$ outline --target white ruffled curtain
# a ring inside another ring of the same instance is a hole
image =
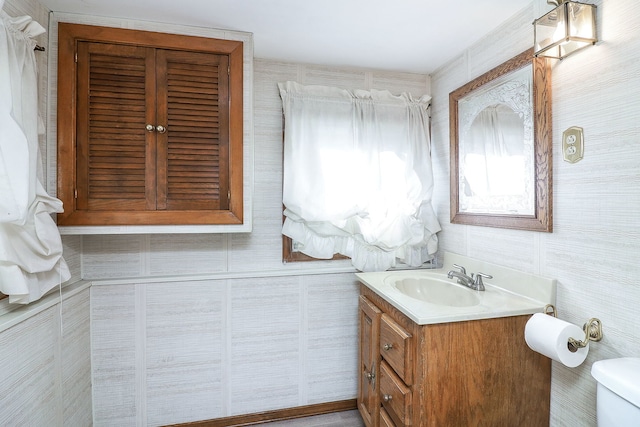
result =
[[[52,288],[69,279],[70,275],[67,265],[62,256],[63,249],[60,235],[51,214],[62,211],[62,203],[57,199],[48,195],[41,182],[42,168],[39,154],[38,137],[38,122],[37,71],[34,50],[35,44],[34,37],[45,32],[42,26],[27,16],[13,18],[0,10],[0,292],[10,296],[10,303],[28,303],[38,299]],[[0,9],[5,1],[0,0]]]
[[[353,91],[321,86],[304,86],[294,82],[279,83],[285,118],[284,169],[283,201],[285,206],[283,234],[296,241],[298,250],[314,258],[329,259],[336,253],[349,256],[354,266],[361,271],[382,271],[394,266],[397,260],[414,267],[432,259],[437,249],[437,236],[440,226],[431,204],[433,181],[430,153],[428,105],[430,96],[415,100],[408,94],[395,96],[387,91]]]

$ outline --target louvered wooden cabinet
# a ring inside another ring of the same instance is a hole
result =
[[[58,225],[151,225],[242,224],[242,121],[242,42],[168,34],[61,23],[59,27],[58,102],[58,197],[63,201],[65,212],[58,216]]]
[[[405,427],[514,426],[545,426],[549,424],[551,363],[549,359],[529,349],[524,342],[524,327],[530,315],[423,325],[418,325],[366,286],[360,285],[360,329],[358,407],[366,427]]]

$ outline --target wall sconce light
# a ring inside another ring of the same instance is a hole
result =
[[[596,6],[567,0],[547,0],[547,3],[557,7],[533,22],[534,28],[534,56],[541,56],[562,59],[579,50],[597,42],[596,27]]]

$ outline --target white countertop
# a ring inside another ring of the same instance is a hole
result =
[[[359,280],[365,285],[419,325],[504,317],[531,314],[544,311],[546,304],[555,304],[556,292],[556,279],[549,279],[450,253],[445,253],[444,268],[360,273],[355,273]],[[447,279],[447,273],[454,263],[465,267],[468,274],[482,272],[493,276],[493,279],[485,279],[485,291],[473,291],[478,298],[479,302],[475,305],[462,307],[434,304],[408,296],[397,289],[394,282],[407,278],[430,278],[456,283],[456,279]]]

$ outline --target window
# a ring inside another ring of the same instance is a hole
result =
[[[386,91],[352,91],[320,86],[304,86],[291,81],[279,85],[285,118],[283,198],[285,220],[282,231],[304,255],[319,259],[330,259],[339,254],[349,257],[356,268],[363,271],[380,271],[395,266],[397,260],[411,266],[418,266],[432,259],[437,249],[437,233],[441,229],[431,204],[433,182],[429,139],[428,96],[415,101],[409,94],[395,96]],[[289,243],[285,238],[284,257],[292,258]]]
[[[65,213],[58,215],[58,225],[178,225],[243,224],[243,108],[243,44],[238,41],[59,23],[58,104],[58,196],[64,203]]]

